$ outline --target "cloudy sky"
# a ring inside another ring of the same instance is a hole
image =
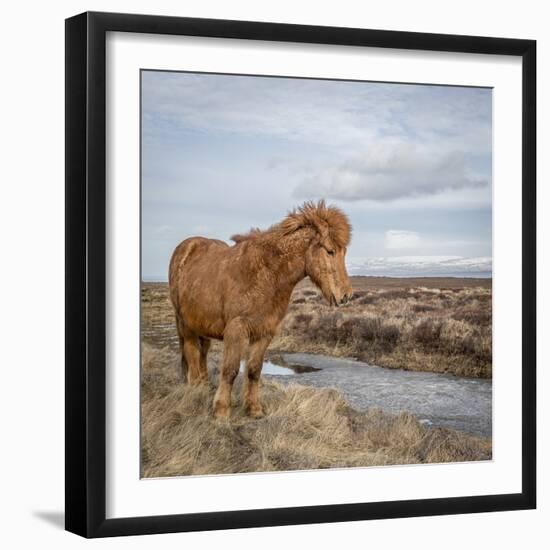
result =
[[[347,256],[350,274],[383,275],[451,275],[488,276],[491,271],[491,247],[492,93],[490,89],[187,73],[142,71],[142,273],[144,280],[166,280],[170,254],[180,241],[195,234],[225,240],[252,227],[266,227],[280,220],[293,207],[306,200],[323,198],[345,210],[353,224],[353,239]]]

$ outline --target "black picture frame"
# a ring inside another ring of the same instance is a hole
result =
[[[88,12],[66,19],[66,529],[83,537],[99,537],[330,522],[528,509],[536,507],[536,117],[536,42],[532,40],[434,34],[205,19]],[[522,492],[511,494],[301,507],[106,519],[106,465],[106,360],[106,109],[106,35],[108,31],[229,38],[337,45],[346,45],[518,56],[522,59],[522,216]]]

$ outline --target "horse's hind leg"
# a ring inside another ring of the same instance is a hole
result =
[[[207,381],[207,377],[203,380],[201,369],[201,343],[199,337],[188,329],[178,315],[176,319],[177,328],[181,351],[181,361],[183,381],[192,384],[199,384],[204,381]]]
[[[224,351],[222,365],[219,374],[219,384],[214,398],[213,407],[214,415],[219,418],[226,418],[229,416],[233,383],[239,371],[240,363],[248,337],[245,323],[241,319],[237,318],[229,322],[226,327],[224,333]]]
[[[251,343],[249,351],[249,357],[246,366],[246,384],[244,396],[245,411],[250,417],[259,418],[263,416],[263,412],[258,395],[258,389],[265,352],[271,340],[271,337],[266,337]]]
[[[187,330],[184,334],[184,339],[183,354],[188,366],[188,378],[189,384],[194,385],[200,384],[204,381],[201,375],[201,347],[199,337],[195,334]]]

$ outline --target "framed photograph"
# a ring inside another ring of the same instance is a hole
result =
[[[86,537],[98,537],[526,509],[535,508],[535,349],[535,181],[536,43],[530,40],[105,13],[85,13],[66,20],[66,529]]]

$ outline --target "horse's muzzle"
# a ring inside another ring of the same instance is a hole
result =
[[[340,305],[345,305],[350,302],[353,294],[351,291],[345,294],[344,294],[340,301]]]
[[[349,293],[345,293],[339,300],[334,296],[331,296],[330,303],[332,306],[339,307],[343,305],[346,305],[350,301],[353,294],[352,292],[347,292]]]

